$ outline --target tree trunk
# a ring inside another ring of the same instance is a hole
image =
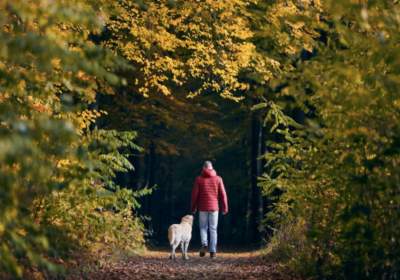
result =
[[[167,224],[171,224],[172,220],[171,221],[172,217],[175,217],[175,209],[174,204],[175,206],[175,201],[173,200],[174,190],[174,167],[173,160],[171,157],[169,160],[169,170],[168,180],[167,184],[169,185],[168,192],[168,200],[170,213],[169,218],[169,220]]]
[[[145,155],[144,160],[145,166],[145,170],[143,186],[141,187],[147,187],[152,186],[153,183],[150,181],[152,181],[154,177],[153,173],[154,157],[155,157],[154,152],[154,145],[151,143],[149,146],[149,151]],[[149,213],[151,210],[151,201],[150,203],[151,198],[149,197],[145,197],[144,200],[144,205],[142,205],[142,207],[145,213]]]
[[[261,121],[260,115],[257,113],[253,113],[252,120],[251,163],[251,185],[250,208],[251,210],[249,220],[250,225],[249,227],[251,239],[253,242],[258,243],[262,240],[259,228],[261,224],[263,217],[264,213],[263,208],[264,207],[263,198],[259,186],[257,185],[258,181],[258,177],[261,175],[263,166],[262,165],[262,161],[260,158],[263,152],[263,127]]]

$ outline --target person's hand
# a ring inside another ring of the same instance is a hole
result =
[[[228,211],[226,211],[222,213],[224,214],[222,215],[227,215],[228,213]]]

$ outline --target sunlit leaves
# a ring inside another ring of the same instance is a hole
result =
[[[276,211],[270,216],[281,222],[284,227],[293,223],[306,221],[305,233],[308,240],[304,241],[306,253],[291,251],[296,255],[287,261],[299,271],[321,277],[374,279],[383,277],[396,278],[398,274],[398,226],[399,212],[389,205],[398,199],[398,166],[400,158],[398,153],[399,111],[396,105],[397,95],[400,89],[400,80],[398,76],[398,61],[392,58],[399,56],[398,39],[400,7],[391,1],[360,4],[359,1],[321,1],[325,24],[318,25],[318,13],[304,18],[305,26],[320,26],[321,37],[313,42],[313,56],[298,62],[294,70],[284,73],[283,80],[287,85],[286,95],[291,96],[296,104],[306,104],[303,108],[307,112],[305,126],[286,130],[292,140],[268,144],[271,150],[266,156],[269,172],[260,183],[270,196],[277,187],[284,191],[276,207]],[[293,236],[292,242],[296,245],[301,236]],[[304,265],[304,260],[308,260],[309,264]]]
[[[60,244],[58,254],[67,254],[77,239],[88,245],[92,239],[86,238],[76,229],[85,222],[88,227],[96,225],[100,229],[92,234],[116,235],[113,224],[119,224],[119,229],[138,242],[130,243],[132,247],[140,245],[142,236],[140,221],[132,217],[132,207],[138,207],[133,192],[121,191],[111,182],[115,173],[133,168],[126,158],[126,153],[119,153],[120,148],[137,148],[133,143],[135,133],[122,133],[102,131],[89,132],[95,121],[103,112],[91,110],[87,107],[95,101],[99,85],[106,88],[106,84],[124,84],[113,72],[116,68],[124,70],[126,65],[113,54],[89,40],[89,35],[98,33],[102,27],[101,10],[95,15],[96,7],[88,1],[16,1],[0,2],[0,174],[0,278],[23,277],[24,269],[32,266],[52,272],[59,271],[46,256]],[[107,217],[99,213],[97,220],[85,220],[97,206],[106,203],[97,197],[95,188],[102,189],[111,186],[115,192],[110,190],[107,204],[119,204],[120,211],[125,213],[119,215],[110,210]],[[96,132],[101,137],[108,149],[94,145]],[[119,235],[114,241],[127,244]],[[128,217],[135,221],[129,225]],[[79,209],[73,207],[79,204],[83,206]],[[128,202],[122,206],[120,200]],[[107,173],[103,172],[109,164]]]
[[[239,75],[242,70],[254,66],[255,49],[253,45],[246,42],[253,35],[249,27],[249,23],[245,15],[247,1],[223,1],[217,2],[175,1],[173,5],[150,1],[143,1],[142,5],[130,0],[118,1],[119,14],[108,22],[107,27],[112,37],[107,39],[106,44],[120,53],[135,65],[138,71],[134,78],[137,91],[145,96],[149,96],[158,93],[169,95],[173,94],[174,88],[178,86],[187,88],[188,96],[193,97],[205,92],[212,91],[224,97],[235,99],[237,94],[247,89],[248,85],[239,80]]]

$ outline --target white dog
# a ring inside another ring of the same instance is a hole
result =
[[[182,256],[186,261],[188,258],[187,251],[191,238],[192,234],[193,216],[191,215],[185,215],[181,220],[181,224],[174,224],[169,227],[168,232],[168,236],[169,242],[171,246],[172,251],[171,252],[170,259],[176,259],[175,252],[176,248],[181,245],[182,252]]]

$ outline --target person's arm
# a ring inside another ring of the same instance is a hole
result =
[[[198,200],[199,188],[197,180],[197,177],[196,179],[192,190],[191,199],[191,212],[194,213],[197,211],[197,204]]]
[[[228,213],[228,201],[227,196],[223,182],[222,178],[220,178],[218,187],[219,195],[219,199],[222,205],[222,212],[224,215]]]

